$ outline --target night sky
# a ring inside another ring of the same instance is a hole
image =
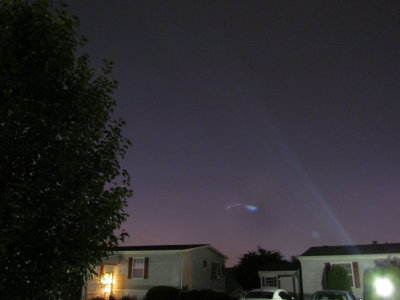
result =
[[[80,32],[89,40],[84,49],[90,55],[94,66],[99,66],[102,58],[109,58],[115,62],[113,75],[120,83],[115,95],[118,105],[115,115],[128,121],[124,133],[133,143],[121,165],[131,173],[134,197],[129,200],[128,212],[130,216],[124,227],[130,234],[124,245],[184,244],[210,243],[229,257],[228,266],[235,264],[240,256],[260,246],[268,250],[280,251],[284,256],[300,255],[311,246],[357,244],[380,242],[399,242],[400,150],[400,1],[312,1],[192,0],[172,1],[98,0],[94,1],[68,0],[71,11],[81,19]]]

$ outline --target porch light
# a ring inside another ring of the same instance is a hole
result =
[[[101,276],[100,280],[101,284],[103,284],[104,285],[103,290],[105,294],[111,294],[113,281],[113,274],[111,273],[105,273]]]
[[[374,285],[376,292],[378,296],[386,298],[391,296],[394,290],[394,287],[392,282],[387,278],[377,278],[374,283]]]
[[[111,285],[112,283],[112,281],[113,277],[111,273],[105,273],[102,275],[100,280],[102,284],[107,285]]]

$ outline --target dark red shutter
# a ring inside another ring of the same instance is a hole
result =
[[[149,258],[147,257],[145,257],[144,273],[144,279],[148,279],[149,272],[148,268],[149,270]]]
[[[132,266],[133,262],[132,257],[130,257],[128,263],[128,279],[131,279],[132,277]]]
[[[359,273],[358,262],[352,262],[353,271],[354,279],[355,288],[360,288],[360,280]]]
[[[322,284],[323,289],[327,289],[328,285],[328,279],[331,266],[332,265],[328,262],[327,261],[324,265],[323,277]]]
[[[101,277],[103,275],[104,271],[104,266],[102,263],[100,266],[99,273],[99,277]]]

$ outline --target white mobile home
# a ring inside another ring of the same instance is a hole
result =
[[[302,280],[304,300],[310,299],[311,295],[316,291],[323,289],[327,274],[331,266],[338,265],[346,269],[352,286],[352,292],[358,298],[364,298],[365,286],[365,276],[368,272],[373,270],[379,262],[391,260],[392,261],[400,259],[400,243],[388,244],[390,243],[380,244],[374,242],[373,244],[363,245],[339,246],[333,246],[311,247],[303,254],[299,258],[301,264]]]
[[[224,291],[225,287],[225,282],[224,267],[227,257],[209,244],[201,244],[199,245],[172,245],[150,246],[138,246],[118,247],[117,251],[102,263],[98,268],[99,275],[88,281],[84,292],[87,299],[97,296],[107,296],[112,295],[118,298],[128,295],[137,297],[141,299],[149,289],[155,286],[169,286],[181,289],[211,289],[219,291]]]

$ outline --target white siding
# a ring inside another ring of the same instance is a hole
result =
[[[114,279],[114,283],[112,288],[114,297],[120,298],[125,295],[136,296],[141,300],[148,290],[155,286],[171,286],[180,289],[185,286],[189,289],[211,289],[223,291],[225,287],[225,276],[222,272],[220,279],[211,279],[211,267],[213,262],[224,266],[225,258],[220,254],[207,246],[184,250],[169,250],[147,251],[124,251],[112,256],[102,262],[107,264],[107,270],[113,273]],[[148,278],[128,278],[129,258],[148,258]],[[99,276],[87,281],[87,291],[88,299],[95,296],[104,296],[103,287],[100,282]],[[203,265],[206,260],[207,266]]]
[[[381,259],[387,259],[391,257],[390,255],[339,255],[337,256],[307,256],[299,257],[301,264],[303,285],[304,299],[307,300],[314,292],[322,289],[322,278],[326,261],[330,263],[335,262],[340,262],[347,263],[358,262],[358,270],[360,282],[360,287],[358,288],[353,287],[352,290],[356,298],[363,298],[363,288],[364,284],[363,280],[365,272],[370,268],[375,268],[375,261]]]
[[[219,291],[225,291],[225,276],[224,271],[225,259],[211,249],[207,247],[208,248],[201,248],[185,253],[185,268],[184,278],[186,278],[184,285],[187,285],[189,289],[211,289]],[[212,263],[218,263],[221,267],[221,273],[219,277],[215,279],[212,279]],[[206,261],[206,266],[203,265]]]

